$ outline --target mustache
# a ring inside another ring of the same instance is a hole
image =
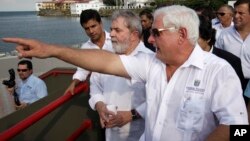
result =
[[[117,42],[117,39],[115,38],[111,38],[112,43],[113,42]]]

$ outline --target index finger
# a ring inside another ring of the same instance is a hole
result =
[[[26,44],[31,42],[31,40],[22,38],[21,38],[3,38],[1,39],[5,42],[18,44],[23,45],[28,45]]]

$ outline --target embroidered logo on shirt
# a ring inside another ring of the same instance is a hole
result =
[[[195,80],[194,82],[194,86],[198,87],[200,84],[200,80]]]
[[[185,92],[189,93],[204,94],[205,90],[204,88],[200,86],[201,84],[201,80],[194,80],[193,85],[194,86],[190,85],[192,86],[186,86],[185,91]]]

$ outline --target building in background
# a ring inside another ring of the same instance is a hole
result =
[[[145,7],[149,7],[153,0],[123,0],[122,3],[123,1],[122,5],[110,6],[105,5],[102,0],[53,0],[49,1],[45,1],[37,2],[36,5],[36,12],[37,10],[39,16],[78,16],[80,15],[82,10],[90,9],[94,9],[98,11],[101,9],[105,11],[105,10],[110,11],[108,10],[125,9],[140,9]]]

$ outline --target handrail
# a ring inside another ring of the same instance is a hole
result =
[[[35,123],[48,114],[64,103],[71,99],[72,97],[77,95],[78,94],[83,91],[88,91],[88,84],[86,81],[85,83],[81,83],[75,88],[74,92],[75,94],[73,95],[69,92],[62,96],[57,99],[41,109],[15,125],[8,129],[0,133],[0,139],[6,141],[4,140],[8,140],[12,138],[30,126]]]
[[[87,120],[84,120],[79,128],[66,140],[69,141],[75,141],[82,133],[88,129],[91,129],[93,125],[92,126],[92,121],[89,119],[85,119]]]
[[[72,74],[70,75],[74,74],[75,70],[69,70],[65,69],[61,70],[55,69],[53,69],[39,76],[41,79],[45,79],[50,76],[52,75],[55,76],[59,74]]]

